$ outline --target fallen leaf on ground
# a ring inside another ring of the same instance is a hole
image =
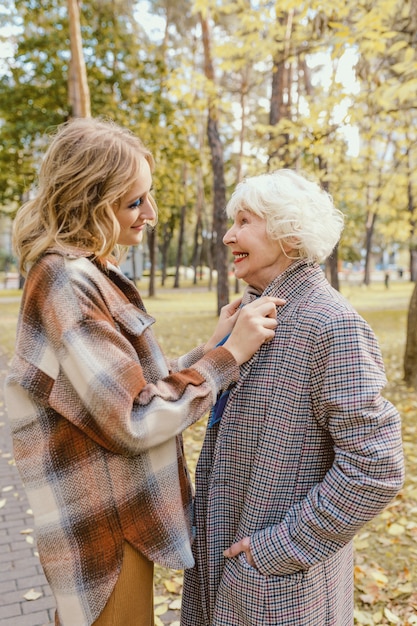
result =
[[[32,600],[36,600],[43,596],[43,594],[42,592],[38,592],[33,589],[32,589],[26,593],[23,597],[27,600],[34,601]]]

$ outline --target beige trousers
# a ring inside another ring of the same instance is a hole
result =
[[[153,563],[125,542],[122,568],[118,580],[110,597],[103,611],[93,626],[154,626],[153,587]]]

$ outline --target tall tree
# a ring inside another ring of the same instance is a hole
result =
[[[71,112],[74,117],[90,117],[91,113],[89,88],[83,50],[78,0],[67,0],[68,9],[69,27],[71,57],[69,71],[69,85],[68,92]]]
[[[227,229],[227,218],[225,213],[226,197],[226,188],[224,172],[224,163],[223,148],[219,132],[218,121],[218,109],[214,97],[209,104],[207,123],[207,135],[210,148],[213,173],[213,246],[215,262],[217,273],[217,312],[220,313],[220,309],[229,302],[228,265],[228,251],[222,242]],[[213,84],[215,79],[211,50],[210,28],[208,14],[200,12],[200,16],[204,53],[204,70],[206,78]]]
[[[404,356],[404,379],[407,384],[417,389],[417,282],[416,284],[411,297],[408,311],[406,341],[406,346]]]
[[[187,165],[185,162],[182,169],[183,171],[183,200],[181,204],[180,216],[177,251],[176,266],[174,284],[174,288],[180,288],[180,269],[183,262],[184,237],[185,233],[185,226],[187,206]]]

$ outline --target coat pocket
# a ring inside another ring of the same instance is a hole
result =
[[[303,592],[305,576],[305,571],[300,571],[286,576],[265,576],[247,562],[244,553],[240,553],[235,559],[228,559],[225,564],[222,577],[217,596],[213,622],[213,626],[222,626],[227,623],[236,626],[281,626],[292,624],[305,626],[303,608]]]
[[[249,565],[242,553],[238,557],[226,560],[217,595],[212,626],[222,626],[227,623],[236,626],[259,626],[264,623],[265,590],[266,578],[257,570]]]
[[[132,336],[139,336],[156,321],[154,318],[132,304],[127,304],[111,310],[111,315],[120,328]]]

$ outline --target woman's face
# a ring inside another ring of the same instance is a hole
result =
[[[156,216],[155,211],[150,201],[149,195],[152,187],[152,177],[149,164],[143,157],[140,168],[140,173],[127,193],[120,200],[119,208],[115,211],[115,215],[120,227],[120,232],[118,240],[118,244],[125,246],[138,245],[142,240],[143,236],[143,232],[148,221],[152,221]]]
[[[284,271],[294,260],[285,255],[292,253],[289,248],[268,236],[266,230],[266,220],[246,210],[239,210],[236,215],[232,226],[226,233],[223,239],[224,244],[230,248],[234,259],[234,268],[236,277],[243,280],[248,284],[262,291],[268,286],[273,279]]]

